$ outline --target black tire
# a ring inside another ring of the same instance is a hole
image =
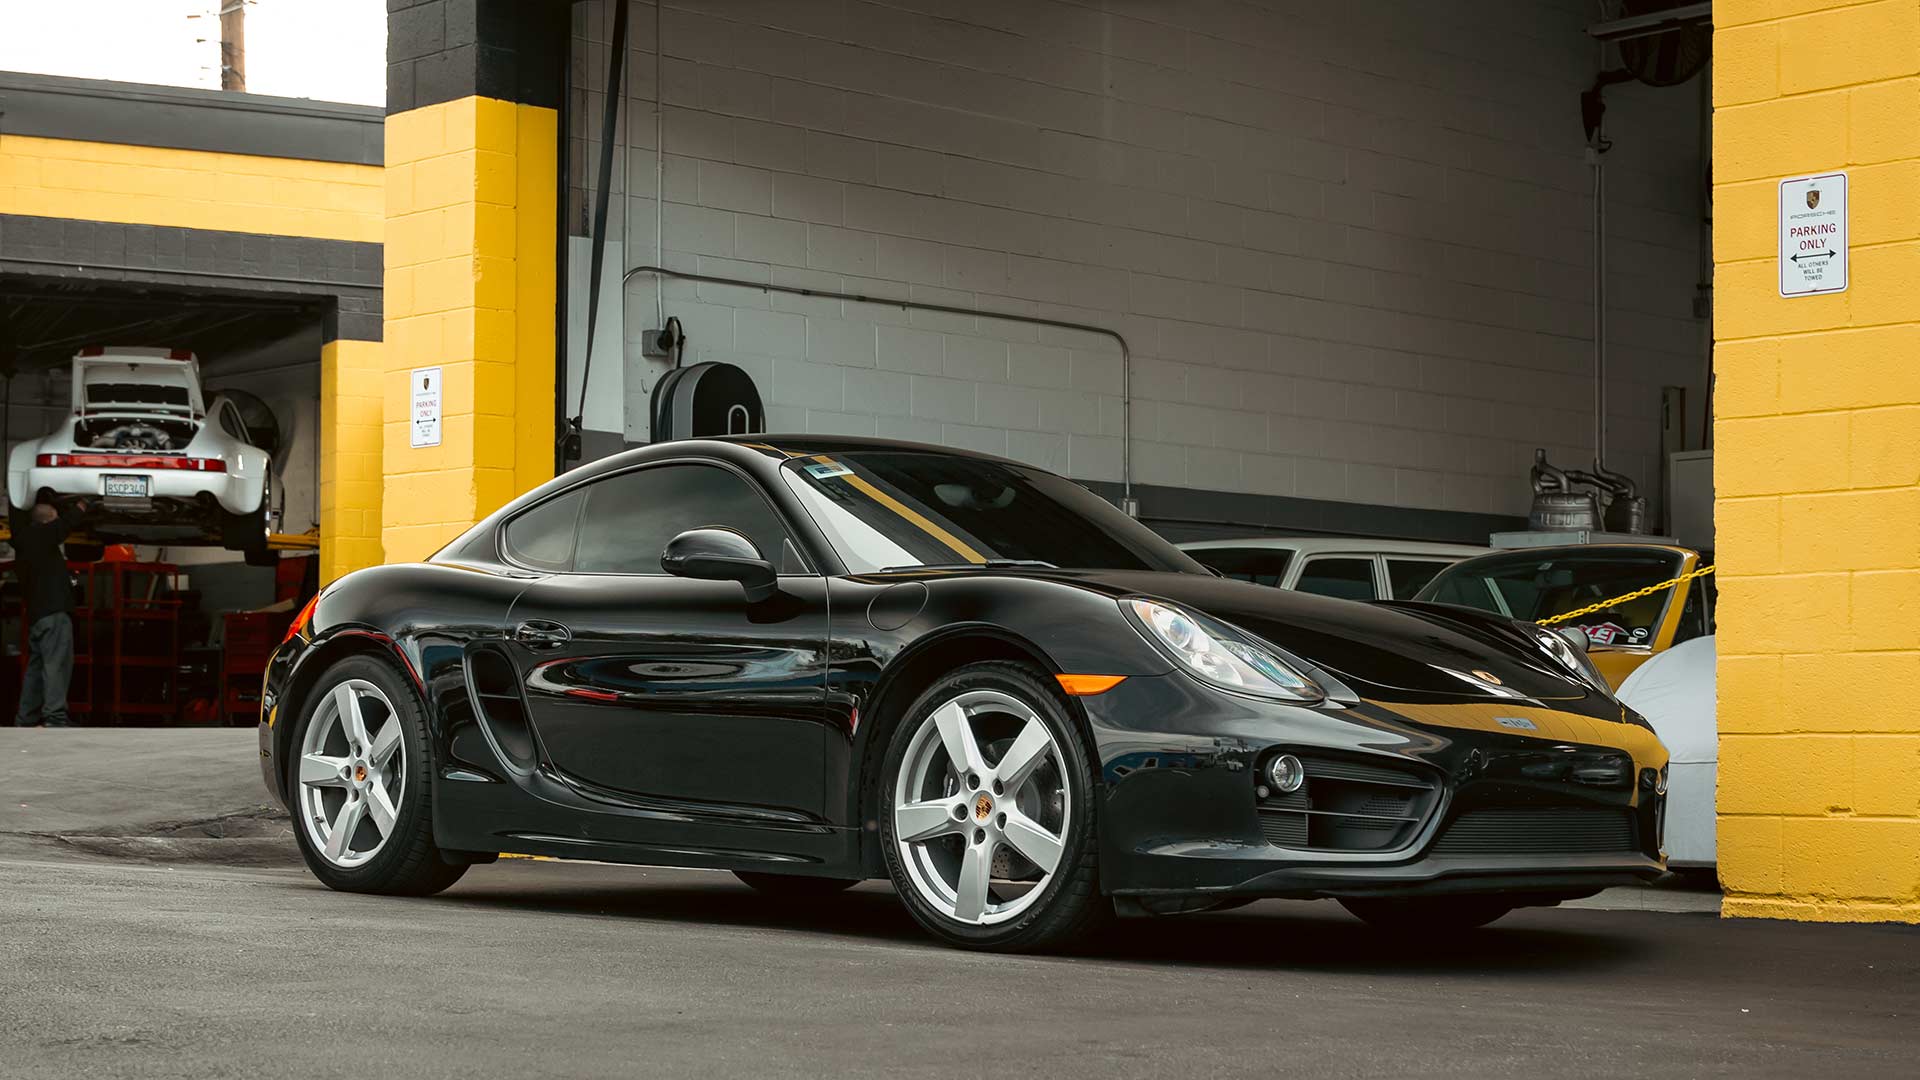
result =
[[[391,895],[424,896],[438,893],[460,880],[470,860],[449,857],[434,844],[432,822],[432,765],[424,713],[415,690],[393,664],[371,655],[343,658],[322,673],[307,696],[299,720],[287,745],[287,789],[295,818],[294,833],[307,866],[323,884],[340,891]],[[394,707],[394,719],[401,723],[401,747],[407,779],[395,809],[394,829],[378,852],[362,866],[337,867],[316,849],[300,816],[304,811],[299,782],[299,761],[306,733],[333,688],[351,678],[373,683]]]
[[[822,898],[838,894],[860,883],[855,879],[848,879],[742,871],[734,871],[735,877],[756,891],[772,896],[798,900]]]
[[[1516,905],[1498,896],[1460,896],[1421,898],[1343,898],[1339,901],[1351,914],[1374,927],[1398,933],[1416,933],[1472,930],[1489,924],[1511,912]]]
[[[1069,711],[1069,704],[1053,679],[1027,664],[995,661],[962,666],[937,680],[921,694],[893,730],[874,791],[883,857],[895,890],[912,916],[934,936],[950,944],[970,949],[1010,952],[1058,951],[1083,943],[1114,917],[1113,904],[1099,887],[1094,775],[1087,740]],[[1016,917],[1000,924],[978,925],[961,922],[925,901],[906,872],[896,839],[893,813],[895,782],[915,733],[936,708],[964,692],[977,689],[998,691],[1025,703],[1046,726],[1061,754],[1061,773],[1075,811],[1066,822],[1058,865],[1040,897]]]

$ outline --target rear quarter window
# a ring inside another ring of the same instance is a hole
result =
[[[563,571],[571,567],[576,543],[580,511],[585,499],[585,488],[578,488],[527,510],[505,523],[503,541],[507,555],[515,562],[535,569]]]

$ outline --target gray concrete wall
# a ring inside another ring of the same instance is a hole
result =
[[[667,0],[656,67],[653,5],[632,4],[630,151],[617,170],[613,232],[630,266],[654,259],[654,84],[664,105],[664,261],[675,269],[1076,320],[1115,328],[1132,342],[1134,479],[1144,484],[1485,513],[1525,513],[1525,474],[1536,445],[1568,465],[1592,459],[1591,182],[1577,104],[1600,59],[1584,29],[1594,5],[1573,0],[1461,5],[1412,2],[1307,3],[840,0],[787,4],[734,0]],[[658,298],[691,334],[688,360],[727,359],[755,375],[773,429],[902,436],[1005,453],[1090,481],[1119,479],[1121,415],[1118,355],[1101,339],[1005,322],[669,283]],[[1656,489],[1659,386],[1682,385],[1701,404],[1705,330],[1692,307],[1701,253],[1699,81],[1671,90],[1622,85],[1609,91],[1610,463]],[[570,226],[586,233],[604,73],[607,8],[585,3],[576,11],[575,133]],[[638,357],[637,335],[658,321],[652,282],[630,289],[618,332],[628,341],[625,370],[589,392],[623,397],[627,438],[645,440],[645,395],[659,367]]]

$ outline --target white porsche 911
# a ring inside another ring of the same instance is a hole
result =
[[[167,544],[215,541],[230,550],[246,551],[249,562],[267,562],[268,511],[271,459],[268,451],[247,442],[247,428],[236,404],[222,395],[204,404],[196,356],[185,350],[119,347],[84,349],[72,361],[72,418],[41,439],[24,441],[12,448],[8,466],[8,498],[15,509],[25,510],[43,496],[58,505],[85,498],[95,506],[90,529],[101,540]]]

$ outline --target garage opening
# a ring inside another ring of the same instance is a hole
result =
[[[69,506],[85,500],[66,548],[74,603],[74,672],[68,699],[71,723],[97,725],[256,722],[260,672],[295,608],[316,588],[320,353],[332,299],[228,288],[11,273],[0,277],[0,438],[8,449],[9,526],[39,498]],[[19,583],[10,575],[0,591],[0,707],[13,716],[24,662],[24,612]]]

